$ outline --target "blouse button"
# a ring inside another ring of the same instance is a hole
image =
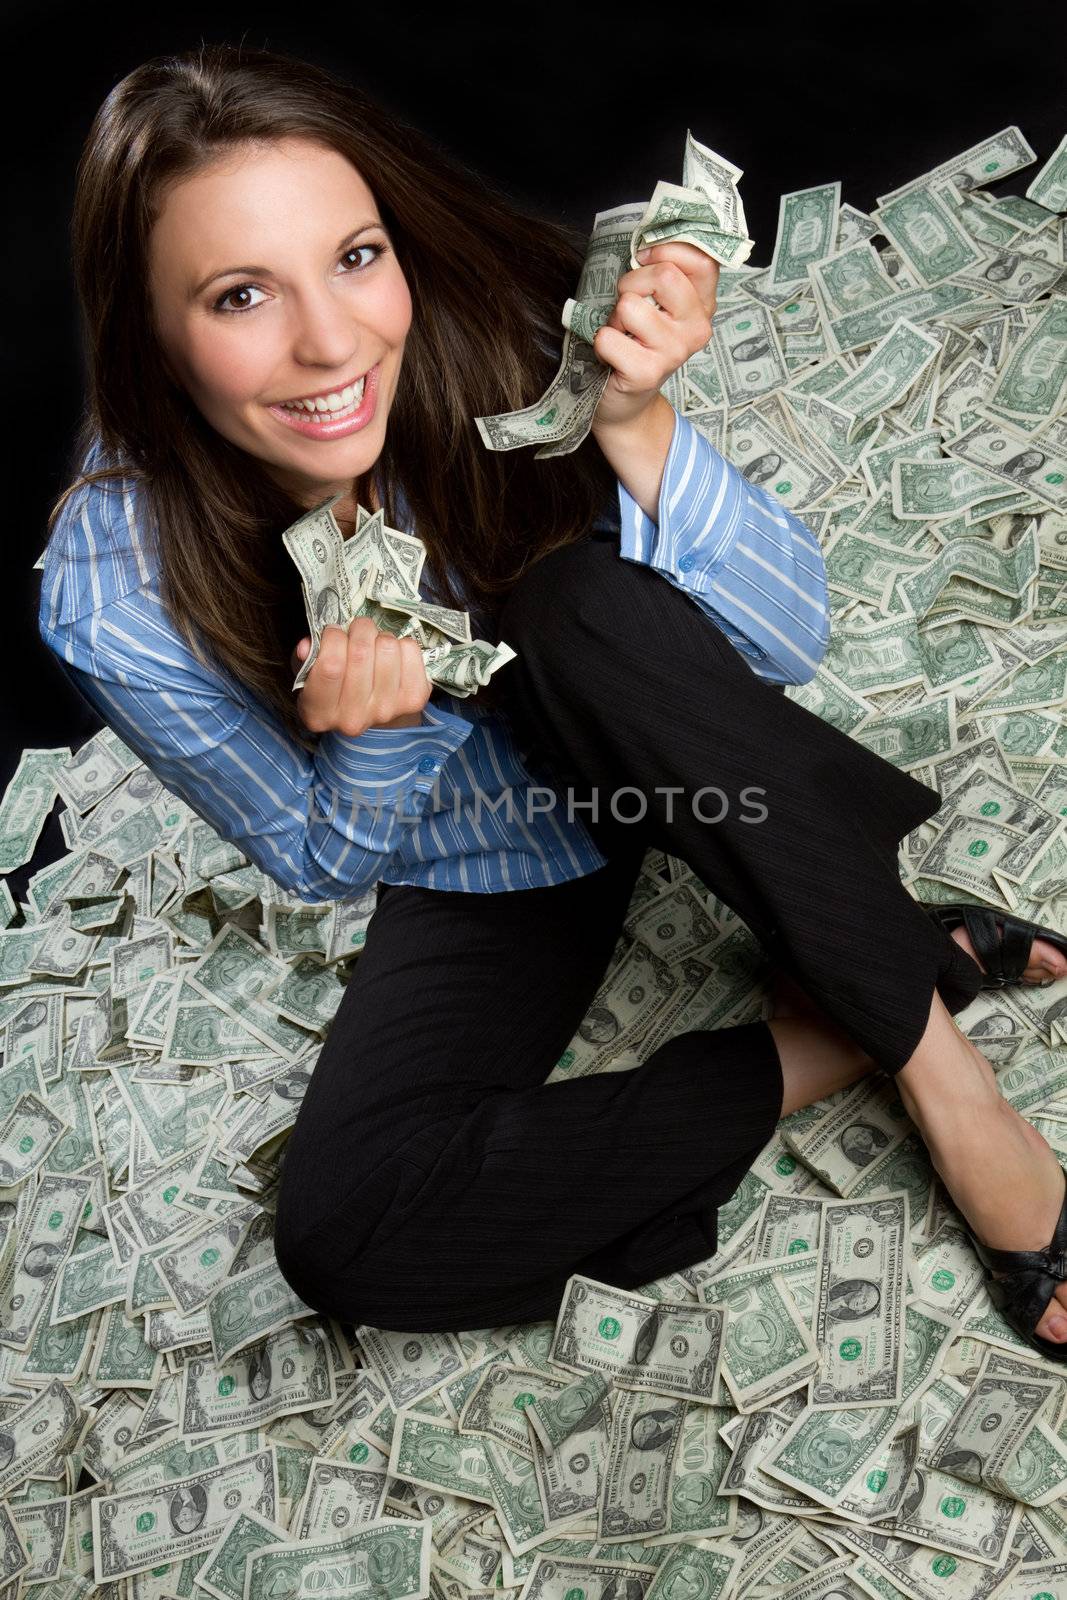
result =
[[[678,564],[681,571],[689,571],[695,564],[695,557],[691,552],[681,557]]]
[[[428,773],[434,770],[435,763],[432,758],[425,756],[420,758],[417,764],[418,771],[424,773]]]

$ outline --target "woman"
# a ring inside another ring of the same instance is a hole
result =
[[[74,485],[57,508],[43,572],[40,631],[88,700],[171,789],[271,875],[305,900],[343,900],[379,883],[376,916],[309,1085],[283,1160],[275,1241],[282,1273],[322,1313],[405,1331],[458,1329],[554,1316],[572,1271],[633,1288],[714,1252],[715,1216],[783,1115],[881,1068],[895,1079],[951,1195],[985,1247],[1041,1249],[1063,1208],[1063,1179],[1048,1145],[998,1096],[989,1064],[951,1022],[1002,958],[989,929],[947,931],[910,899],[899,880],[897,844],[941,799],[774,690],[811,677],[827,644],[826,580],[814,535],[720,457],[659,393],[668,375],[708,339],[718,269],[691,246],[664,246],[620,280],[618,305],[594,348],[613,371],[584,448],[549,461],[484,449],[471,419],[521,407],[542,393],[558,362],[560,306],[574,290],[585,241],[519,209],[359,93],[299,60],[220,47],[144,64],[115,87],[98,113],[79,166],[73,247],[87,330],[89,400]],[[775,1018],[670,1038],[636,1070],[544,1083],[587,1011],[611,960],[645,849],[655,845],[681,858],[750,925],[782,970]],[[422,538],[429,554],[424,592],[470,611],[477,636],[506,639],[518,653],[475,698],[432,693],[418,649],[360,621],[324,629],[319,656],[296,698],[290,680],[307,653],[301,597],[280,533],[327,498],[346,537],[362,504]],[[1046,1272],[1025,1321],[1060,1358],[1067,1290]],[[1006,975],[1035,982],[1067,967],[1056,946],[1035,936]],[[778,587],[745,568],[752,547]]]

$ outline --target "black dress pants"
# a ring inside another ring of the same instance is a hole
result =
[[[606,975],[645,849],[656,846],[681,859],[746,922],[769,956],[890,1074],[907,1061],[925,1030],[935,987],[954,1013],[979,990],[980,967],[918,907],[899,880],[898,842],[939,808],[942,798],[767,685],[689,598],[651,569],[623,560],[609,531],[542,558],[509,594],[499,633],[519,654],[507,667],[507,711],[522,749],[550,765],[562,806],[572,803],[608,860],[596,873],[555,886],[487,895],[382,884],[365,945],[325,1041],[284,1154],[274,1241],[282,1274],[309,1306],[345,1321],[404,1331],[464,1330],[554,1317],[571,1273],[634,1288],[714,1254],[717,1209],[734,1191],[780,1118],[782,1067],[767,1023],[678,1034],[633,1070],[546,1082]]]

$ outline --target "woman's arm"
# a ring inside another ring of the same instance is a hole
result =
[[[654,520],[661,500],[663,482],[678,413],[661,392],[655,396],[641,415],[629,421],[612,423],[602,421],[595,412],[590,431],[629,497],[646,517]]]
[[[662,392],[664,383],[695,352],[706,347],[713,326],[719,266],[691,244],[675,241],[648,247],[637,258],[647,264],[621,275],[614,310],[593,338],[595,353],[612,371],[592,418],[591,432],[618,477],[622,556],[649,564],[685,591],[752,663],[757,674],[778,683],[805,683],[815,675],[829,640],[830,614],[825,565],[818,542],[804,524],[717,452],[706,437],[672,407]]]
[[[627,458],[619,438],[604,429],[596,435],[618,477],[621,556],[654,568],[693,599],[751,662],[756,673],[772,682],[802,684],[813,678],[829,644],[830,610],[825,562],[816,535],[794,514],[717,452],[707,437],[663,399],[672,420],[657,491],[655,521],[632,492],[637,472],[647,492],[653,473],[655,451],[665,448],[654,423],[642,447],[633,444]]]
[[[301,899],[315,902],[353,896],[373,885],[424,808],[443,764],[471,733],[473,724],[427,703],[421,727],[371,728],[358,736],[324,733],[313,756],[302,748],[263,705],[203,667],[168,622],[154,593],[139,588],[63,625],[52,622],[43,585],[39,632],[81,694],[165,785],[260,868]]]

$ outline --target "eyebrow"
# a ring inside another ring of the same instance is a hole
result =
[[[244,265],[219,270],[208,275],[192,291],[191,298],[196,298],[215,280],[237,273],[261,276],[272,276],[270,267],[258,265]],[[335,253],[341,252],[364,232],[372,228],[379,228],[384,226],[380,220],[372,219],[363,222],[341,240],[335,249]]]

